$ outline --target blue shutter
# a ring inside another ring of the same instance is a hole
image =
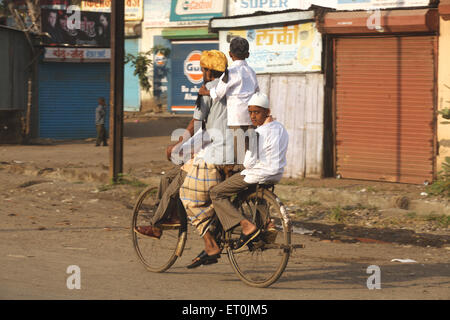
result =
[[[80,139],[96,137],[95,118],[95,112],[98,97],[104,97],[109,106],[110,86],[110,67],[109,63],[41,63],[39,69],[39,137],[43,138],[62,139]],[[109,128],[109,107],[105,123],[105,127]]]

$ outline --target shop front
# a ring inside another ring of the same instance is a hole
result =
[[[285,126],[289,135],[289,146],[287,154],[287,166],[285,170],[285,177],[299,178],[310,177],[321,177],[323,173],[323,116],[324,80],[322,70],[322,38],[316,27],[314,11],[296,11],[270,13],[211,19],[211,29],[219,32],[220,50],[226,54],[229,50],[230,41],[237,36],[244,37],[249,41],[250,49],[250,55],[247,61],[257,74],[260,90],[269,96],[271,112],[274,117]]]
[[[438,96],[438,110],[445,114],[439,115],[438,122],[438,133],[439,153],[437,161],[438,165],[438,171],[442,169],[442,163],[450,163],[446,157],[450,157],[450,123],[449,119],[450,111],[450,67],[449,63],[450,51],[450,0],[441,0],[439,5],[440,23],[439,48],[439,64],[438,85],[439,89]]]
[[[110,93],[110,49],[62,48],[47,47],[38,69],[39,95],[38,105],[39,113],[39,137],[57,139],[78,139],[96,137],[95,118],[95,110],[98,105],[97,101],[99,97],[104,97],[108,104]],[[109,127],[109,121],[106,121],[105,126]]]
[[[168,68],[157,68],[158,74],[161,70],[162,77],[157,74],[155,80],[164,79],[165,77],[164,71],[168,69],[167,74],[168,93],[167,97],[168,111],[174,113],[193,113],[199,90],[203,83],[203,77],[200,65],[200,58],[202,51],[209,50],[218,49],[218,34],[214,32],[210,32],[208,28],[209,19],[223,16],[225,9],[225,0],[206,0],[200,1],[192,0],[188,1],[172,0],[170,7],[166,7],[166,10],[170,10],[169,19],[165,19],[161,24],[166,27],[161,31],[162,38],[169,42],[171,53],[167,62]],[[164,89],[164,82],[157,86]]]
[[[332,124],[325,134],[333,143],[328,161],[334,164],[333,171],[338,177],[356,179],[384,181],[419,184],[432,182],[436,175],[437,135],[436,114],[437,101],[438,21],[437,10],[433,8],[426,9],[361,11],[355,12],[328,12],[321,18],[319,29],[326,37],[327,73],[326,122]]]

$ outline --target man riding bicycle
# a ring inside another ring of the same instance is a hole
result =
[[[208,140],[208,132],[214,137],[214,130],[218,130],[225,135],[227,119],[226,106],[226,99],[224,98],[213,102],[209,96],[199,96],[193,118],[187,129],[189,138],[183,137],[174,145],[169,146],[167,150],[167,156],[170,161],[182,164],[188,161],[191,157],[191,152],[190,148],[191,144],[197,145],[198,137],[200,137],[200,146],[202,146],[204,140]],[[154,215],[151,220],[149,225],[136,227],[136,231],[140,234],[152,238],[159,239],[162,234],[163,226],[179,226],[181,223],[179,216],[186,215],[179,201],[179,190],[185,179],[187,172],[178,167],[170,172],[168,177],[161,180],[158,196],[160,202]],[[208,88],[214,88],[217,84],[219,78],[227,68],[227,58],[223,53],[217,50],[202,51],[200,62],[204,75],[204,82]],[[217,149],[224,148],[226,143],[223,139],[216,139],[212,143],[214,147],[213,151]],[[220,155],[226,153],[222,151],[218,155],[212,156],[220,160],[220,163],[227,163],[220,159]],[[198,130],[194,130],[194,124],[201,123]],[[228,158],[233,156],[229,151]]]
[[[254,184],[269,183],[276,183],[281,179],[286,163],[286,155],[288,144],[288,133],[281,123],[274,121],[270,114],[269,101],[266,95],[258,92],[253,95],[248,103],[248,110],[252,123],[256,128],[256,138],[250,145],[250,149],[246,152],[243,165],[244,170],[233,175],[222,182],[212,187],[209,192],[214,210],[224,230],[228,231],[240,224],[243,229],[237,245],[234,249],[235,253],[245,250],[246,246],[258,240],[261,231],[251,222],[243,217],[241,213],[233,205],[230,200],[232,196],[247,189]],[[192,268],[199,266],[216,263],[220,255],[220,250],[214,238],[210,233],[206,232],[204,237],[205,243],[205,250],[187,267]]]

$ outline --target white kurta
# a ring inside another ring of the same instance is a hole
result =
[[[248,102],[254,93],[259,90],[255,71],[249,66],[245,60],[235,60],[228,69],[228,82],[226,83],[222,81],[225,74],[221,77],[217,86],[210,90],[210,95],[214,100],[226,97],[227,101],[227,108],[228,126],[246,126],[252,124],[248,113]]]

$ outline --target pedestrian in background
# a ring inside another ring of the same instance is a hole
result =
[[[100,146],[101,143],[103,143],[103,146],[108,146],[107,141],[105,125],[106,110],[106,106],[105,99],[101,96],[98,100],[98,106],[96,109],[96,127],[97,133],[96,146]]]

